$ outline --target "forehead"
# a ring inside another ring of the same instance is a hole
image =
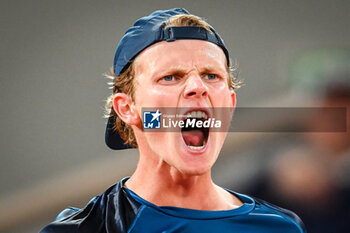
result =
[[[196,40],[176,40],[178,41],[171,42],[161,41],[149,47],[140,53],[135,60],[136,66],[136,73],[146,73],[152,75],[156,72],[171,69],[178,67],[182,69],[190,69],[194,67],[199,68],[206,68],[210,67],[217,70],[219,72],[226,72],[227,68],[225,55],[220,47],[208,41]]]

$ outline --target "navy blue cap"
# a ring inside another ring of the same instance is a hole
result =
[[[132,27],[129,28],[119,43],[115,54],[113,70],[116,76],[120,76],[130,65],[132,61],[138,54],[151,45],[161,41],[171,42],[180,39],[195,39],[209,41],[221,47],[226,57],[228,66],[230,65],[229,58],[229,54],[221,38],[211,26],[209,26],[211,33],[204,28],[200,27],[168,27],[164,30],[167,20],[174,15],[183,14],[190,14],[185,8],[175,8],[167,10],[159,10],[154,12],[148,16],[143,17],[137,20]],[[116,150],[130,148],[130,145],[125,145],[123,140],[120,136],[117,131],[113,130],[113,127],[117,116],[111,116],[108,120],[105,137],[105,141],[109,148]]]

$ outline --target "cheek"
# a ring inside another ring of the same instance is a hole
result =
[[[160,107],[175,107],[178,99],[178,90],[171,89],[168,87],[159,87],[155,88],[153,87],[151,88],[140,91],[136,97],[136,104],[143,107],[151,107],[155,106]]]
[[[211,133],[212,139],[211,143],[215,146],[212,146],[210,152],[209,150],[210,157],[209,155],[210,161],[213,165],[218,158],[223,145],[226,137],[227,136],[227,132],[213,132]]]
[[[168,132],[158,132],[154,133],[149,133],[145,134],[147,142],[152,151],[159,157],[157,158],[165,161],[168,162],[170,161],[172,156],[171,157],[172,152],[177,150],[178,148],[177,144],[174,140],[174,133]]]
[[[212,93],[213,100],[216,104],[216,107],[227,107],[231,106],[232,102],[231,97],[231,92],[228,87],[226,83],[222,82],[221,82],[216,85],[212,86],[212,87],[209,94]]]

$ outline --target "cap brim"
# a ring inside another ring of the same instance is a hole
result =
[[[105,142],[109,148],[113,149],[114,150],[119,150],[131,148],[130,145],[126,144],[124,144],[124,140],[122,139],[117,131],[113,129],[115,122],[117,116],[110,116],[107,123],[105,135]]]

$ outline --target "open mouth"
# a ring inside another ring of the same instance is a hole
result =
[[[184,118],[185,123],[185,127],[182,128],[181,131],[182,136],[185,143],[190,149],[195,150],[200,150],[204,148],[207,142],[209,134],[209,128],[207,127],[196,127],[199,125],[204,125],[202,124],[197,124],[197,121],[202,121],[202,123],[206,120],[208,119],[208,114],[204,111],[192,111],[187,112],[185,120]]]

